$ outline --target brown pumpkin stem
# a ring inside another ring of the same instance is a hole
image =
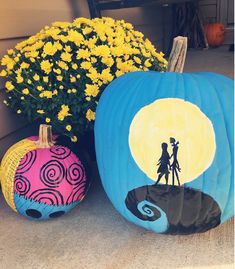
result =
[[[53,141],[52,134],[52,127],[51,125],[41,124],[39,130],[39,139],[36,143],[37,147],[40,148],[49,148],[54,145],[55,142]]]
[[[185,61],[187,50],[187,37],[177,36],[179,37],[174,38],[173,45],[168,62],[168,72],[175,72],[182,73],[184,68]]]

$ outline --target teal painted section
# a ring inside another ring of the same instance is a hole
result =
[[[138,225],[156,232],[164,232],[167,228],[167,224],[164,218],[152,222],[140,220],[136,217],[126,208],[125,199],[129,191],[144,185],[150,185],[154,183],[139,169],[131,154],[128,142],[129,130],[130,125],[136,113],[143,107],[161,98],[181,98],[198,106],[201,110],[211,121],[215,130],[217,148],[214,160],[210,167],[200,176],[186,185],[190,187],[198,189],[214,198],[219,205],[222,213],[221,221],[223,222],[233,216],[234,212],[233,206],[234,188],[233,175],[234,177],[233,156],[234,147],[233,136],[233,123],[234,101],[233,81],[226,77],[212,73],[159,73],[152,71],[150,72],[135,72],[124,75],[113,81],[106,89],[101,98],[96,112],[95,133],[96,151],[99,170],[104,188],[109,198],[115,207],[124,217]]]
[[[42,203],[32,200],[28,199],[23,196],[16,193],[14,193],[14,202],[18,213],[32,220],[45,220],[53,218],[49,216],[52,214],[52,216],[58,212],[64,212],[63,214],[67,213],[75,207],[79,202],[75,202],[68,205],[64,205],[58,206]],[[36,210],[36,212],[39,212],[37,218],[29,216],[26,212],[28,210]]]

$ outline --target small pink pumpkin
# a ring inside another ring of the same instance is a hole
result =
[[[60,145],[56,145],[56,136],[52,136],[51,126],[47,125],[40,125],[39,137],[30,137],[19,142],[12,146],[7,152],[2,160],[1,169],[1,181],[2,189],[5,199],[12,209],[27,217],[40,220],[54,218],[63,215],[69,211],[81,201],[84,197],[89,186],[83,165],[79,159],[69,148]]]

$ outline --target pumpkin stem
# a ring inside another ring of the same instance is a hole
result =
[[[52,127],[51,125],[41,124],[39,128],[39,139],[36,143],[38,148],[49,148],[54,145],[55,142],[53,141],[52,134]]]
[[[168,72],[173,72],[182,73],[184,68],[185,61],[187,50],[187,37],[177,36],[179,37],[174,38],[172,50],[168,60]]]

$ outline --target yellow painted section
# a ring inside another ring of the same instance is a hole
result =
[[[188,182],[196,178],[206,170],[211,164],[214,158],[216,147],[215,136],[213,126],[211,122],[208,118],[196,105],[177,98],[160,99],[142,108],[135,116],[130,126],[129,139],[130,150],[135,161],[141,170],[151,179],[156,181],[158,175],[157,172],[158,167],[157,164],[162,152],[161,144],[164,142],[168,144],[168,154],[172,155],[172,147],[170,143],[170,136],[179,141],[178,159],[181,169],[179,175],[181,184]],[[172,184],[170,177],[169,184]],[[166,182],[163,178],[162,183]]]
[[[6,201],[9,205],[14,211],[17,211],[14,202],[14,179],[17,168],[21,160],[28,152],[36,149],[37,148],[35,144],[35,142],[25,139],[21,141],[12,146],[6,153],[2,160],[1,165],[0,176],[2,191]]]

